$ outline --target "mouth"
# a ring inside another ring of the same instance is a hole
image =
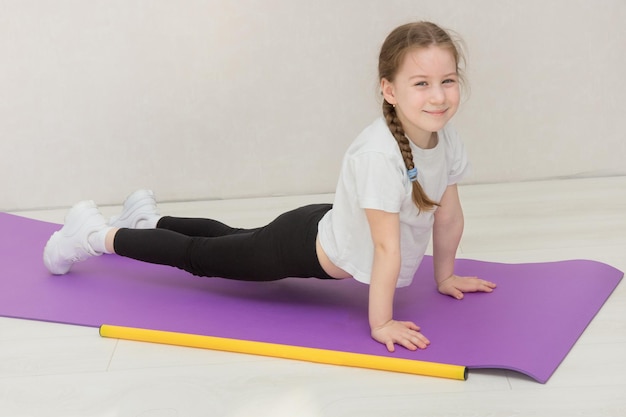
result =
[[[424,110],[424,112],[430,115],[435,116],[440,116],[444,115],[447,111],[449,109],[443,109],[439,110],[433,110],[427,111],[429,110]]]

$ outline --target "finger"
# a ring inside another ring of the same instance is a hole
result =
[[[481,280],[480,283],[479,291],[488,292],[492,292],[493,290],[496,286],[494,283],[487,281]]]
[[[418,335],[412,338],[411,341],[416,346],[421,349],[426,349],[430,344],[430,340],[428,340],[423,334],[419,333],[418,333]]]
[[[463,292],[455,288],[451,287],[439,291],[441,292],[441,293],[449,296],[459,300],[463,299]]]
[[[400,322],[409,329],[418,332],[420,329],[421,328],[414,323],[410,321],[403,321],[405,322]]]
[[[411,337],[407,338],[404,338],[398,341],[399,344],[409,350],[414,351],[418,349],[418,347],[413,342],[411,339]],[[419,341],[415,337],[417,343],[419,343]]]
[[[453,291],[458,290],[462,292],[492,292],[495,287],[496,289],[496,284],[492,282],[474,277],[461,277],[462,279],[458,281],[458,284],[450,289],[449,294],[455,298],[460,299],[463,297],[458,297],[458,294]]]
[[[412,331],[409,336],[411,342],[419,348],[421,349],[425,349],[430,343],[429,339],[425,337],[422,333],[418,332],[414,332]]]
[[[459,289],[465,292],[475,292],[479,291],[486,292],[491,292],[495,288],[495,284],[491,283],[491,282],[480,279],[468,279]]]
[[[389,352],[394,352],[395,350],[394,342],[390,340],[386,342],[386,346]]]
[[[412,343],[418,347],[420,349],[426,349],[430,343],[430,341],[424,337],[423,336],[421,337],[415,337],[411,339]]]

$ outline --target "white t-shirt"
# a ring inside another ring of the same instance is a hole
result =
[[[410,284],[428,246],[434,220],[434,211],[418,211],[412,200],[412,186],[398,146],[382,116],[375,121],[360,134],[348,149],[344,157],[336,191],[333,207],[319,222],[318,233],[321,246],[334,264],[349,273],[360,282],[369,283],[373,262],[374,247],[364,208],[376,209],[399,214],[400,222],[401,266],[397,286],[401,288]],[[420,149],[410,141],[415,165],[418,171],[418,181],[432,201],[440,201],[447,186],[459,182],[469,169],[465,148],[455,130],[449,125],[438,132],[438,144],[433,149]]]

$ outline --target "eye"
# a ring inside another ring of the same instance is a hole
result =
[[[456,80],[454,79],[447,79],[443,81],[443,84],[451,84],[456,82]]]
[[[415,85],[415,86],[424,87],[428,85],[429,84],[425,81],[420,81],[422,82],[417,82]]]

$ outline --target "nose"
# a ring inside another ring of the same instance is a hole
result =
[[[445,93],[442,87],[438,85],[431,87],[431,89],[430,102],[434,104],[440,104],[444,102],[445,102]]]

